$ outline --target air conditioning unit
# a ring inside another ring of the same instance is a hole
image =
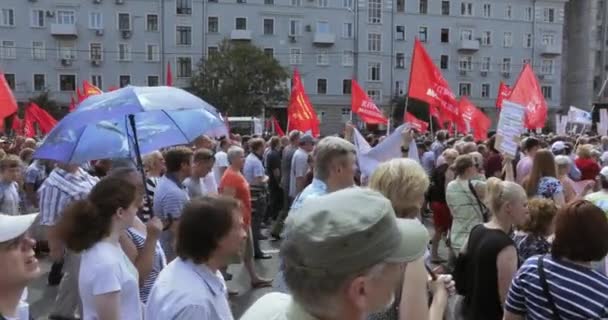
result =
[[[503,72],[502,74],[504,78],[509,78],[510,76],[510,72]]]
[[[103,36],[104,32],[104,30],[102,29],[97,29],[95,33],[96,33],[97,36]]]
[[[123,4],[124,4],[124,0],[115,0],[115,3],[120,5]]]
[[[103,1],[101,0],[93,0],[93,3],[95,4],[99,4]]]
[[[481,71],[480,74],[482,77],[487,77],[488,73],[487,71]]]
[[[96,66],[100,66],[101,64],[101,60],[97,59],[93,59],[92,61],[91,59],[91,65]]]
[[[296,36],[294,35],[290,35],[289,38],[290,42],[294,43],[295,41],[296,43]]]
[[[129,39],[131,37],[132,33],[130,30],[122,30],[121,32],[123,40],[124,39]]]
[[[64,66],[71,66],[72,64],[72,60],[67,58],[63,58],[65,59],[61,59],[61,64]]]
[[[310,25],[306,25],[305,28],[306,32],[311,32],[312,30],[312,26]]]
[[[53,17],[55,16],[55,12],[53,11],[46,11],[46,17]]]
[[[467,71],[465,70],[460,70],[460,75],[462,76],[466,76],[467,75]]]

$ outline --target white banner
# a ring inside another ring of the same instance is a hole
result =
[[[592,117],[591,113],[573,106],[570,106],[569,112],[568,114],[569,118],[569,122],[581,124],[586,125],[591,125],[592,123]]]

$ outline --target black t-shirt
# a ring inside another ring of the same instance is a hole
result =
[[[466,249],[466,294],[464,304],[464,311],[465,319],[470,320],[499,320],[503,318],[503,308],[500,302],[500,298],[498,290],[498,281],[497,258],[498,254],[505,248],[509,246],[516,246],[511,238],[501,230],[495,229],[489,229],[482,225],[478,225],[472,229]]]
[[[281,170],[281,153],[277,150],[272,150],[267,154],[266,161],[266,173],[269,178],[269,187],[275,189],[280,188],[280,178],[275,177],[273,170],[277,169]]]
[[[428,195],[431,202],[435,202],[446,203],[446,178],[445,176],[449,166],[448,164],[443,164],[434,170],[431,176],[431,184]]]

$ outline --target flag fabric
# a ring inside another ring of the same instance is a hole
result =
[[[406,122],[409,123],[412,128],[419,132],[425,134],[428,130],[429,125],[428,123],[417,118],[412,114],[408,112],[406,112]]]
[[[35,120],[33,119],[31,114],[28,114],[27,109],[26,111],[23,122],[23,127],[22,131],[23,135],[29,138],[35,137],[36,133],[35,131],[34,122]]]
[[[532,130],[544,127],[547,116],[547,105],[536,77],[530,65],[526,64],[523,69],[516,82],[508,99],[508,100],[521,105],[525,107],[526,112],[525,117],[525,127]]]
[[[288,131],[293,130],[298,130],[304,132],[310,131],[314,137],[318,137],[320,133],[319,122],[315,111],[307,96],[298,70],[295,68],[292,83],[292,89],[287,111],[288,115]]]
[[[75,110],[76,108],[76,103],[73,96],[71,96],[71,99],[69,107],[69,112],[71,112]]]
[[[166,86],[173,86],[173,80],[171,66],[170,62],[167,63],[166,80]]]
[[[111,92],[119,89],[121,88],[116,86],[112,86],[108,88],[108,92]]]
[[[411,64],[409,85],[408,90],[408,97],[418,99],[428,103],[429,105],[438,107],[440,112],[445,113],[445,119],[454,120],[458,117],[458,102],[448,83],[443,77],[439,69],[434,64],[432,59],[417,38],[415,41]]]
[[[280,137],[286,136],[285,135],[285,134],[281,127],[277,119],[274,116],[271,118],[275,133]]]
[[[472,130],[475,141],[482,141],[487,139],[487,133],[491,126],[491,120],[466,97],[461,97],[459,105],[460,117],[461,120],[456,122],[457,130],[463,134],[467,134]]]
[[[4,73],[0,73],[0,120],[5,118],[17,112],[18,107],[17,102],[9,85],[3,74]]]
[[[510,95],[512,90],[511,89],[508,85],[501,81],[499,86],[499,90],[497,95],[496,104],[496,108],[500,110],[502,105],[503,100],[508,98]]]
[[[18,135],[23,135],[23,127],[24,123],[22,119],[20,119],[16,112],[12,118],[12,124],[11,126],[13,131]]]
[[[40,129],[43,134],[48,134],[57,123],[57,120],[52,117],[49,113],[42,109],[35,103],[31,102],[28,106],[25,111],[26,119],[31,119],[30,121],[37,123]]]
[[[356,80],[353,79],[351,82],[351,108],[352,112],[356,113],[365,123],[370,124],[387,124],[388,122],[387,118],[383,114],[373,101],[363,90],[359,85]]]
[[[97,95],[103,93],[99,88],[91,84],[86,80],[84,80],[83,83],[83,91],[85,98],[93,95]]]
[[[78,104],[83,101],[86,97],[85,96],[82,92],[80,88],[81,87],[77,87],[76,94],[77,92],[77,99],[78,97],[77,102]]]

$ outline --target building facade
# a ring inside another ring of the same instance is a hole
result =
[[[24,100],[46,89],[60,102],[67,105],[76,88],[85,78],[105,90],[112,86],[164,84],[167,63],[171,65],[175,86],[186,86],[197,63],[213,52],[224,38],[240,41],[251,41],[285,66],[299,69],[306,89],[322,123],[322,134],[338,133],[350,116],[350,80],[355,79],[388,114],[393,98],[407,93],[411,55],[415,36],[421,40],[457,95],[465,95],[494,118],[494,103],[499,83],[513,84],[524,63],[532,63],[541,82],[542,90],[551,108],[560,108],[562,96],[562,48],[566,0],[454,1],[404,0],[86,0],[3,0],[0,4],[0,67],[5,73],[19,100]]]

